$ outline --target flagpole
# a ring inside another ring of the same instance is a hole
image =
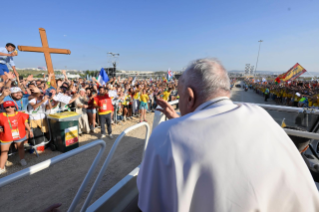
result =
[[[259,40],[258,42],[260,43],[258,53],[256,64],[255,70],[254,73],[254,78],[255,80],[255,76],[257,68],[259,56],[261,44],[263,41],[264,40]]]

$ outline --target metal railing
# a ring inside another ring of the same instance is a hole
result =
[[[126,129],[118,136],[113,145],[96,179],[84,203],[81,209],[81,212],[83,212],[87,209],[96,189],[102,178],[102,177],[106,170],[120,142],[125,135],[129,132],[142,126],[145,126],[146,128],[146,134],[144,148],[142,159],[144,157],[144,153],[147,147],[149,138],[150,131],[150,127],[149,126],[146,122],[142,122],[142,123],[137,124]]]
[[[68,211],[71,212],[75,210],[75,208],[79,201],[81,196],[82,195],[98,164],[106,148],[106,146],[105,141],[101,140],[97,140],[78,148],[72,150],[68,152],[52,158],[35,165],[12,174],[0,179],[0,188],[11,183],[27,176],[32,175],[48,168],[53,165],[66,159],[82,152],[96,146],[100,145],[100,149],[84,179],[80,187],[69,208]]]
[[[127,175],[120,181],[104,194],[91,205],[87,208],[86,212],[94,212],[98,210],[108,201],[118,192],[122,189],[132,180],[138,176],[140,168],[140,166],[138,166]],[[124,199],[127,200],[127,199],[128,198]],[[121,206],[118,207],[121,208]],[[125,191],[128,192],[130,191]],[[109,207],[108,209],[110,210]],[[119,211],[118,209],[117,211]]]
[[[232,102],[236,104],[241,104],[245,103],[257,105],[265,109],[279,111],[285,112],[300,113],[305,113],[310,114],[319,115],[319,111],[318,109],[310,108],[302,108],[286,106],[271,105],[267,104],[252,103],[244,102]]]
[[[319,115],[319,110],[314,109],[310,108],[300,108],[285,106],[280,106],[264,104],[248,103],[246,104],[254,104],[264,108],[265,109],[278,111],[285,112],[302,113]],[[295,130],[289,129],[284,129],[287,134],[290,135],[306,138],[317,140],[319,140],[319,134],[312,132],[308,132]],[[156,111],[154,115],[153,128],[153,129],[157,126],[162,122],[165,121],[165,115],[159,111]],[[179,100],[175,100],[168,103],[171,105],[173,105],[178,104]],[[242,104],[247,102],[232,102],[235,104]]]

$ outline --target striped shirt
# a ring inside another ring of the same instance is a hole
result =
[[[14,63],[13,61],[13,58],[10,56],[1,56],[0,54],[0,62],[1,64],[5,64],[9,63],[11,67],[16,65]],[[9,54],[8,50],[6,48],[2,47],[0,47],[0,52],[3,53]]]

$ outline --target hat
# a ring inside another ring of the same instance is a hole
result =
[[[10,90],[11,93],[15,93],[22,92],[22,90],[18,87],[11,87]]]
[[[78,91],[87,91],[83,88],[82,88]]]
[[[14,102],[12,101],[6,101],[3,103],[3,107],[6,108],[10,106],[15,106]]]

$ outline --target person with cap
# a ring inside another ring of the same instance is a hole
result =
[[[8,101],[13,101],[18,111],[27,111],[27,106],[29,102],[29,96],[31,96],[27,94],[23,94],[21,88],[17,87],[11,87],[10,90],[11,95],[8,95],[4,97],[3,102]],[[1,101],[0,104],[2,103]]]
[[[0,166],[0,174],[5,173],[5,164],[8,157],[8,153],[10,146],[13,142],[17,144],[20,160],[20,164],[23,166],[28,165],[24,158],[24,147],[23,142],[27,140],[26,128],[30,134],[30,137],[33,137],[33,134],[28,123],[29,115],[25,113],[14,110],[16,109],[16,104],[12,101],[5,101],[3,104],[5,111],[4,113],[0,113],[0,143],[1,147]]]
[[[90,132],[90,128],[88,118],[87,110],[88,106],[88,102],[89,100],[86,95],[86,90],[83,88],[81,88],[79,92],[80,96],[75,101],[76,113],[80,114],[82,116],[80,117],[79,118],[79,134],[82,134],[83,130],[85,133],[89,133]]]

